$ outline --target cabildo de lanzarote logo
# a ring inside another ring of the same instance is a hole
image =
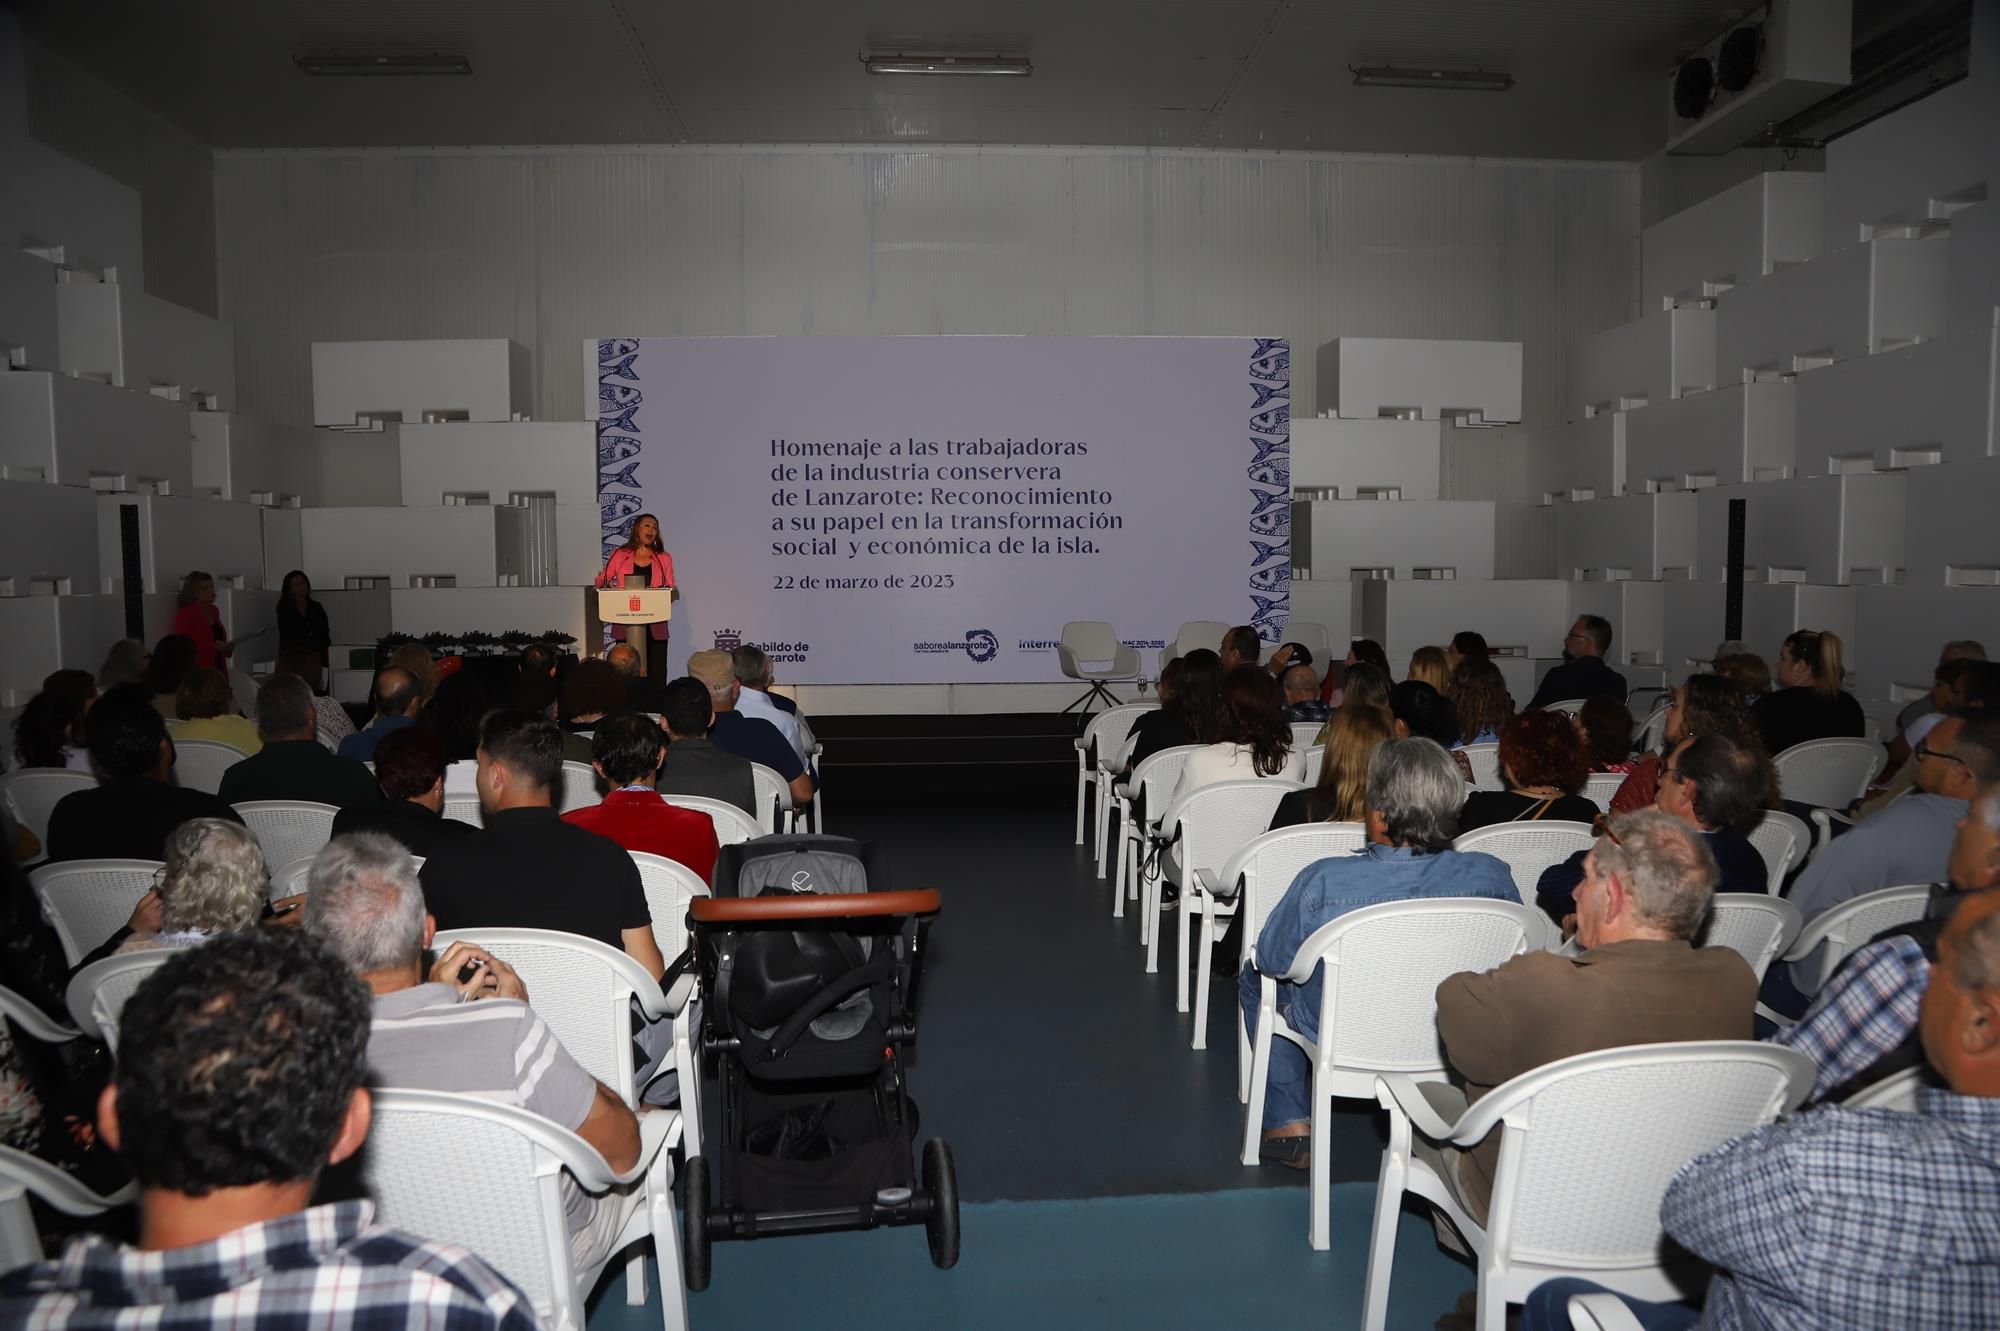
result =
[[[720,629],[712,634],[713,649],[720,651],[733,651],[739,647],[747,645],[760,647],[773,663],[804,663],[811,647],[805,642],[773,641],[761,643],[746,644],[739,629]]]
[[[736,629],[718,629],[713,634],[713,649],[721,651],[732,651],[742,645],[741,631]]]
[[[981,628],[966,631],[964,642],[918,642],[913,644],[913,651],[919,654],[947,654],[964,651],[974,663],[986,663],[996,658],[999,648],[997,636],[990,630]]]

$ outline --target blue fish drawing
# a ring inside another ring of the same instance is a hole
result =
[[[1285,557],[1289,555],[1289,542],[1274,545],[1259,541],[1250,540],[1257,557],[1253,561],[1253,569],[1271,559]]]
[[[640,344],[638,339],[630,338],[600,339],[598,343],[598,355],[600,364],[621,357],[626,356],[638,350]]]
[[[1286,502],[1291,498],[1288,491],[1264,491],[1252,489],[1250,492],[1255,503],[1253,511],[1253,519],[1275,506]]]
[[[636,359],[636,353],[622,357],[615,361],[600,362],[600,379],[615,377],[637,382],[639,377],[633,370],[633,363]]]
[[[640,404],[635,403],[614,413],[608,413],[606,408],[600,403],[599,425],[600,431],[611,430],[633,431],[637,429],[635,417]]]
[[[632,437],[607,434],[601,434],[598,443],[598,460],[601,465],[611,465],[635,454],[640,451],[642,444],[640,440]]]
[[[1260,410],[1275,398],[1289,397],[1289,382],[1270,385],[1254,383],[1249,385],[1256,395],[1256,399],[1252,406],[1252,410]]]
[[[1288,437],[1281,439],[1259,439],[1253,438],[1249,441],[1257,451],[1252,463],[1263,463],[1274,454],[1282,452],[1289,454]]]
[[[1260,484],[1287,487],[1291,486],[1288,466],[1272,462],[1258,462],[1247,469],[1248,478]]]
[[[1250,626],[1256,631],[1263,642],[1277,644],[1282,641],[1288,622],[1288,618],[1283,620],[1276,618],[1265,618],[1253,620]]]
[[[1290,515],[1289,505],[1267,512],[1261,512],[1251,517],[1248,524],[1250,530],[1253,534],[1267,536],[1283,536],[1289,533]]]
[[[628,515],[635,514],[643,507],[643,499],[637,494],[615,493],[601,496],[602,521],[607,524],[612,523]]]
[[[606,554],[629,538],[630,533],[637,520],[637,514],[633,514],[614,524],[604,527],[605,549]]]
[[[1248,371],[1253,377],[1268,380],[1276,380],[1288,378],[1290,356],[1288,339],[1254,338],[1255,344]]]
[[[1249,428],[1258,433],[1273,435],[1284,434],[1288,439],[1289,419],[1289,404],[1269,408],[1251,417]]]
[[[1282,592],[1287,591],[1292,576],[1289,564],[1280,564],[1253,572],[1250,576],[1248,584],[1254,590]]]
[[[1250,598],[1253,602],[1254,607],[1252,621],[1269,618],[1273,610],[1288,604],[1288,597],[1282,595],[1275,598],[1269,598],[1252,593]]]
[[[620,470],[615,470],[607,468],[600,471],[600,491],[612,486],[620,486],[637,489],[640,485],[635,476],[640,460],[635,459]]]
[[[599,393],[600,409],[607,408],[616,411],[634,407],[643,402],[643,392],[637,388],[613,384],[600,384]]]

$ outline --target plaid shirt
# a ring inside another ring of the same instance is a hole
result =
[[[1918,942],[1901,935],[1866,946],[1852,955],[1798,1023],[1770,1037],[1769,1042],[1804,1053],[1815,1062],[1817,1073],[1811,1099],[1817,1100],[1852,1079],[1901,1046],[1915,1032],[1931,965]]]
[[[1686,1165],[1668,1189],[1660,1211],[1666,1231],[1687,1249],[1721,1269],[1708,1291],[1700,1327],[1713,1331],[1990,1331],[2000,1327],[2000,1100],[1921,1089],[1918,1112],[1819,1108],[1738,1138]]]
[[[73,1240],[58,1261],[30,1264],[0,1278],[0,1324],[12,1328],[85,1331],[97,1328],[143,1328],[154,1331],[539,1331],[540,1323],[524,1294],[464,1249],[371,1226],[373,1207],[366,1201],[353,1201],[313,1208],[236,1230],[212,1242],[163,1251],[142,1251],[93,1235]]]

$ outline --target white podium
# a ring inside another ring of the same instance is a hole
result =
[[[669,587],[649,588],[600,588],[597,592],[598,617],[601,623],[640,626],[669,621],[674,588]],[[649,631],[627,634],[626,642],[634,648],[640,659],[640,677],[645,678],[648,672],[651,641]]]

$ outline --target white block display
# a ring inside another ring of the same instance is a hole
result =
[[[1489,501],[1416,501],[1340,500],[1336,501],[1300,501],[1293,503],[1292,560],[1295,567],[1309,569],[1315,578],[1347,579],[1354,570],[1390,569],[1389,577],[1422,577],[1416,570],[1439,570],[1436,576],[1478,580],[1492,579],[1494,566],[1494,505]]]
[[[0,373],[0,476],[124,490],[154,489],[183,495],[192,488],[189,412],[185,404],[50,372]]]
[[[10,180],[8,208],[19,228],[19,242],[47,250],[64,266],[95,274],[106,273],[143,290],[144,279],[140,197],[138,191],[30,138],[15,143],[9,153],[22,175],[18,181]]]
[[[120,507],[131,506],[139,511],[139,549],[143,591],[154,593],[177,594],[183,576],[197,569],[211,573],[221,586],[240,582],[244,589],[261,591],[266,583],[262,511],[255,505],[198,496],[99,495],[96,525],[103,593],[119,591],[124,583]]]
[[[330,590],[370,583],[406,589],[427,579],[452,578],[458,588],[494,587],[519,575],[518,510],[489,506],[389,508],[376,507],[301,509],[302,567],[315,586]]]
[[[1849,245],[1889,228],[1905,227],[1952,215],[1959,207],[1987,196],[2000,180],[1993,177],[1998,162],[1993,154],[1990,115],[1973,80],[1967,79],[1832,139],[1825,148],[1825,224],[1828,249]],[[2000,78],[2000,71],[1979,71],[1983,79]]]
[[[390,422],[374,429],[320,430],[311,431],[315,463],[314,476],[318,507],[379,507],[402,505],[400,450],[400,426]]]
[[[1657,310],[1698,301],[1775,271],[1780,265],[1801,263],[1823,253],[1823,178],[1817,173],[1763,173],[1645,229],[1642,234],[1642,309]]]
[[[1985,451],[1969,416],[1984,378],[1972,340],[1948,339],[1840,362],[1796,376],[1796,475],[1826,475],[1845,471],[1920,466],[1965,452]]]
[[[98,590],[100,566],[97,527],[96,497],[87,489],[26,481],[0,480],[0,596],[43,594],[86,595]]]
[[[1745,585],[1742,639],[1769,663],[1775,661],[1783,638],[1800,627],[1833,631],[1846,642],[1853,642],[1855,596],[1871,588],[1756,583]],[[1684,678],[1689,669],[1704,669],[1723,637],[1726,620],[1726,586],[1719,580],[1663,584],[1665,611],[1665,664],[1673,678]]]
[[[459,588],[451,589],[395,589],[390,594],[392,627],[397,631],[421,635],[426,632],[475,630],[497,634],[517,628],[534,634],[556,629],[584,639],[587,589],[568,587],[532,588]]]
[[[605,562],[602,541],[601,508],[595,503],[575,505],[563,504],[556,507],[556,539],[554,584],[587,587],[593,585]]]
[[[1677,682],[1691,670],[1706,670],[1717,644],[1725,637],[1725,588],[1720,581],[1669,581],[1661,584],[1662,604],[1662,663],[1671,679]]]
[[[1729,502],[1738,498],[1745,500],[1745,567],[1750,581],[1831,584],[1893,581],[1905,564],[1905,505],[1907,476],[1901,471],[1799,479],[1755,485],[1721,486],[1698,493],[1695,579],[1720,580],[1726,573]]]
[[[1983,335],[1994,326],[1996,309],[2000,309],[2000,198],[1958,212],[1951,218],[1951,268],[1948,298],[1947,325],[1953,337]]]
[[[1691,305],[1653,312],[1637,320],[1581,339],[1571,347],[1563,408],[1566,419],[1573,421],[1589,415],[1635,408],[1716,387],[1715,310]]]
[[[304,557],[301,508],[264,508],[261,515],[262,522],[264,565],[264,583],[271,589],[282,589],[286,574],[295,569],[303,571]],[[315,595],[321,590],[315,587]]]
[[[1947,235],[1920,238],[1886,238],[1857,245],[1735,287],[1719,296],[1716,325],[1717,375],[1722,383],[1734,382],[1753,373],[1788,373],[1942,337],[1945,331],[1949,243]]]
[[[1855,587],[1855,646],[1851,656],[1858,697],[1887,698],[1900,689],[1906,697],[1928,688],[1941,646],[1946,641],[1969,638],[1986,644],[1990,652],[2000,640],[2000,587],[1953,587],[1907,585]]]
[[[1359,635],[1357,628],[1358,621],[1359,583],[1345,579],[1296,579],[1291,583],[1290,620],[1325,625],[1337,656],[1342,655],[1346,644]]]
[[[1560,657],[1562,640],[1572,622],[1568,615],[1569,583],[1556,580],[1446,581],[1370,581],[1361,584],[1360,624],[1357,635],[1381,641],[1392,664],[1405,661],[1421,645],[1445,645],[1458,630],[1481,632],[1496,653],[1516,648],[1525,658]]]
[[[220,498],[249,502],[283,504],[291,502],[311,503],[317,500],[315,441],[311,431],[298,427],[276,425],[236,413],[204,411],[191,413],[193,488]]]
[[[1589,582],[1660,581],[1695,563],[1695,495],[1684,493],[1644,493],[1556,504],[1554,510],[1557,571],[1569,580]]]
[[[1320,345],[1317,358],[1319,396],[1341,417],[1365,419],[1386,416],[1405,416],[1475,425],[1519,422],[1522,417],[1522,348],[1519,342],[1366,338],[1340,338]]]
[[[314,596],[325,608],[335,648],[334,666],[345,666],[346,662],[339,649],[341,644],[372,648],[373,644],[393,629],[391,593],[388,589],[370,590],[347,590],[314,588]]]
[[[1795,412],[1793,384],[1759,382],[1732,385],[1707,393],[1690,395],[1629,414],[1626,426],[1626,488],[1631,491],[1662,488],[1698,488],[1702,485],[1775,479],[1787,474],[1795,458]]]
[[[1663,665],[1666,583],[1632,580],[1612,582],[1573,582],[1570,586],[1569,619],[1594,613],[1610,622],[1614,639],[1607,659],[1627,674],[1628,687],[1638,682],[1631,675],[1631,667],[1653,668]]]
[[[427,419],[502,422],[527,414],[529,388],[526,349],[506,339],[444,339],[415,341],[321,342],[311,344],[315,425],[349,429],[376,419],[420,423]]]
[[[1555,428],[1556,473],[1551,491],[1575,499],[1608,497],[1624,493],[1627,487],[1627,412],[1615,411],[1568,422]]]
[[[8,645],[0,654],[0,707],[21,707],[39,691],[46,675],[60,668],[83,668],[95,673],[112,638],[99,636],[95,603],[108,598],[49,596],[0,597],[0,641]]]
[[[428,425],[404,424],[399,432],[402,494],[405,503],[428,505],[448,503],[453,495],[484,494],[492,504],[505,504],[516,493],[552,493],[560,504],[596,506],[598,487],[594,425],[588,422],[472,422]]]
[[[2000,523],[1995,516],[1996,505],[2000,505],[2000,457],[1953,459],[1938,466],[1919,469],[1908,474],[1908,554],[1906,582],[1912,586],[2000,586]],[[2000,652],[2000,642],[1989,646]]]
[[[0,247],[0,368],[25,368],[50,370],[59,368],[59,341],[56,308],[56,266],[39,256],[14,247]]]
[[[234,340],[231,326],[152,296],[123,283],[72,281],[59,285],[57,299],[61,368],[66,372],[164,396],[207,410],[229,410],[235,406]]]
[[[1320,417],[1292,419],[1290,443],[1290,475],[1293,492],[1331,490],[1335,499],[1369,498],[1372,492],[1393,492],[1402,500],[1434,500],[1440,498],[1441,422],[1388,419],[1358,420]]]

